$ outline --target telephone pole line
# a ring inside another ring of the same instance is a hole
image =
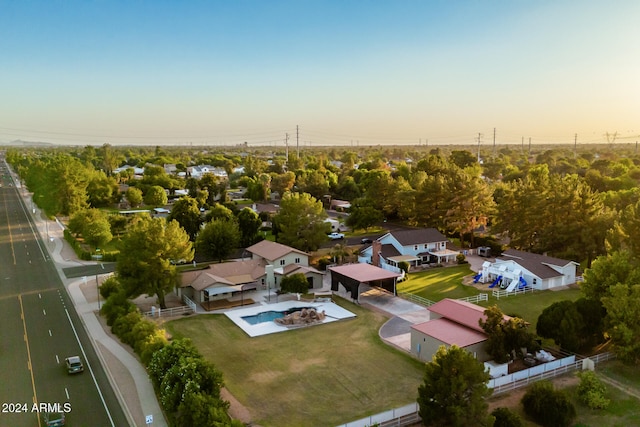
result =
[[[480,147],[482,136],[482,134],[480,133],[478,133],[477,140],[478,145],[477,156],[477,160],[479,164],[480,162]]]
[[[296,152],[298,159],[300,158],[299,149],[299,127],[300,126],[296,125],[296,146],[297,152]]]

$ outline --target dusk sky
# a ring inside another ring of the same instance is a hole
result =
[[[218,144],[283,145],[286,132],[295,145],[296,124],[300,126],[300,144],[322,145],[337,144],[425,144],[474,144],[477,133],[483,133],[482,143],[491,143],[495,127],[497,144],[514,144],[530,137],[534,143],[572,143],[577,132],[579,143],[606,142],[605,134],[617,132],[617,142],[633,143],[640,138],[640,1],[515,0],[495,1],[348,1],[233,1],[25,1],[0,0],[0,143],[18,140],[73,144]]]

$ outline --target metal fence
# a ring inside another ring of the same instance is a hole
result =
[[[404,292],[398,292],[398,296],[409,301],[413,302],[426,307],[430,307],[431,305],[435,304],[435,302],[410,293]]]
[[[175,307],[163,309],[159,308],[155,308],[142,314],[148,317],[167,317],[183,315],[187,314],[191,314],[195,312],[193,308],[189,306],[181,306],[179,307]]]

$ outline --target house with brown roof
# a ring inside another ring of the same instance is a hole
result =
[[[372,245],[362,250],[359,256],[359,262],[368,263],[395,271],[399,270],[396,265],[404,260],[413,266],[432,263],[454,262],[459,252],[446,248],[450,243],[446,237],[435,228],[423,228],[394,231],[388,233],[375,240]]]
[[[323,273],[310,266],[308,260],[309,254],[278,243],[265,240],[246,249],[252,255],[250,259],[213,264],[202,270],[183,272],[181,276],[180,295],[185,295],[196,303],[205,304],[210,301],[235,298],[243,298],[259,290],[276,290],[283,277],[298,273],[304,274],[309,284],[309,289],[318,289],[322,287]]]
[[[448,347],[455,345],[468,351],[479,361],[484,362],[491,359],[484,349],[484,344],[488,337],[479,324],[480,320],[486,321],[485,308],[467,302],[450,299],[444,299],[429,307],[430,317],[429,321],[417,324],[411,325],[411,353],[421,360],[430,361],[441,345]],[[509,320],[510,316],[504,316],[505,321]]]
[[[525,286],[540,290],[551,289],[575,283],[578,263],[573,261],[561,259],[539,254],[509,249],[493,262],[485,261],[481,271],[482,275],[478,280],[484,283],[491,283],[495,286],[499,285],[509,291]]]

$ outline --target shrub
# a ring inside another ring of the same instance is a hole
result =
[[[112,294],[106,301],[102,307],[101,312],[106,318],[108,326],[113,326],[116,319],[129,313],[137,310],[136,306],[128,300],[124,292],[119,291]]]
[[[120,288],[119,282],[115,276],[111,276],[104,281],[100,287],[100,295],[106,300],[113,294],[119,290]]]
[[[606,398],[606,387],[593,371],[586,371],[578,373],[580,381],[577,391],[579,399],[591,409],[606,409],[611,401]]]
[[[521,400],[526,414],[539,424],[545,427],[568,427],[576,415],[576,411],[565,392],[555,389],[552,384],[546,381],[540,381],[531,385]]]
[[[523,427],[524,425],[523,421],[519,415],[513,412],[509,408],[501,407],[496,409],[490,414],[495,417],[495,421],[493,427]]]

